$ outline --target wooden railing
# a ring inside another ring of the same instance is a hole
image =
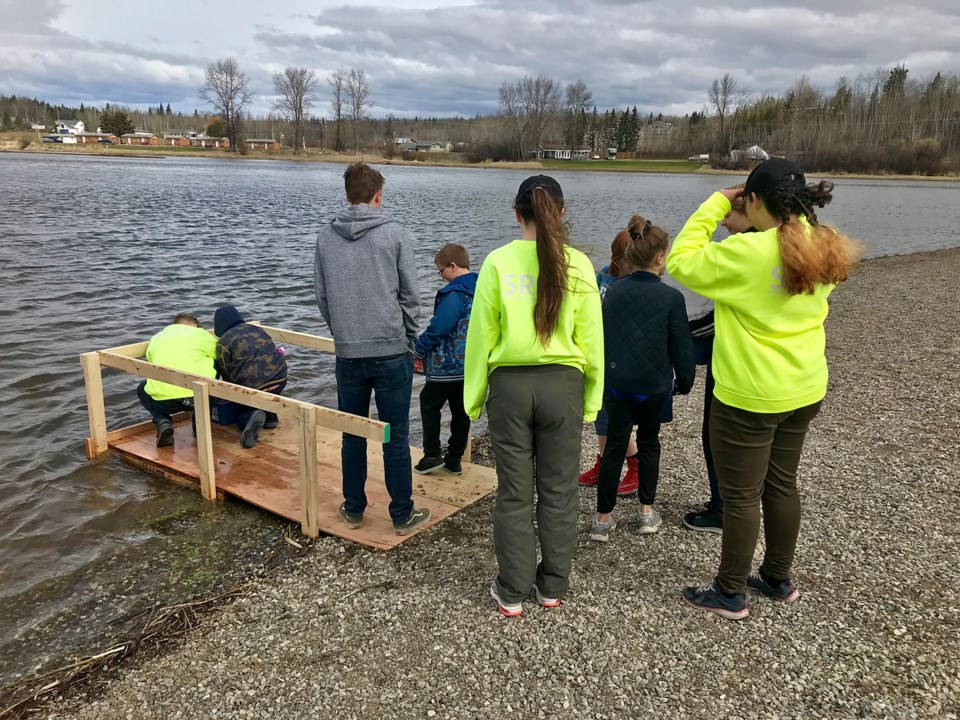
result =
[[[217,500],[217,494],[209,401],[211,397],[227,400],[296,420],[299,424],[299,453],[301,520],[304,535],[316,538],[319,533],[319,495],[317,457],[317,426],[363,437],[378,443],[388,443],[390,438],[390,425],[386,423],[258,390],[169,368],[142,360],[147,348],[147,341],[81,354],[80,359],[84,374],[90,433],[86,443],[87,457],[93,459],[108,451],[109,442],[130,434],[130,428],[107,432],[102,381],[102,367],[109,367],[142,377],[160,381],[193,391],[201,494],[206,500]],[[335,351],[333,339],[260,325],[276,341],[331,353]]]

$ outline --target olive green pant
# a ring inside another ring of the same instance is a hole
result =
[[[765,542],[764,573],[773,580],[789,578],[800,527],[801,507],[796,478],[804,442],[809,425],[820,409],[820,402],[794,410],[780,413],[756,413],[728,406],[714,398],[710,415],[710,442],[723,504],[722,556],[716,582],[723,591],[731,594],[744,592],[747,578],[751,570],[760,527],[762,505]]]
[[[512,603],[526,600],[535,586],[544,597],[559,598],[567,592],[571,568],[577,545],[578,487],[577,483],[583,422],[584,376],[578,369],[560,365],[500,367],[491,374],[487,404],[488,421],[498,478],[498,489],[493,518],[495,547],[499,570],[496,582],[501,599]],[[537,563],[537,533],[539,534],[541,561]],[[537,528],[534,527],[535,490]]]

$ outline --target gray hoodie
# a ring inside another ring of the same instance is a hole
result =
[[[337,356],[344,358],[384,357],[411,351],[418,331],[420,310],[418,279],[411,237],[403,227],[369,204],[349,205],[319,232],[315,257],[314,280],[318,307],[335,341]]]

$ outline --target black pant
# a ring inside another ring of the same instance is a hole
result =
[[[710,438],[710,417],[715,385],[715,380],[712,371],[712,362],[707,362],[706,367],[706,382],[704,397],[702,431],[701,435],[704,455],[710,489],[710,507],[715,510],[722,511],[723,507],[723,501],[720,495],[717,475],[714,464]]]
[[[237,418],[236,423],[238,427],[244,428],[252,415],[256,408],[251,407],[237,403],[227,403],[233,406],[231,412],[235,412]],[[288,381],[284,380],[277,385],[264,391],[277,395],[281,395]],[[278,420],[278,416],[274,413],[265,411],[266,417],[266,424],[276,424]]]
[[[659,434],[665,398],[663,394],[653,395],[643,402],[617,399],[608,394],[603,399],[609,417],[607,440],[600,467],[597,496],[598,514],[611,513],[616,504],[618,486],[632,427],[637,426],[636,438],[638,450],[639,501],[645,505],[653,505],[658,482],[660,454]]]
[[[173,413],[185,411],[193,412],[192,396],[183,398],[163,400],[156,400],[145,391],[146,381],[137,386],[137,395],[141,403],[150,414],[156,427],[163,421],[171,422]]]
[[[441,410],[445,404],[449,403],[451,417],[448,450],[450,456],[457,459],[461,458],[465,451],[469,436],[471,422],[463,407],[464,382],[436,382],[426,381],[419,396],[423,433],[423,447],[425,455],[432,458],[441,456]]]

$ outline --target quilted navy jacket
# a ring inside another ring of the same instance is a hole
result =
[[[414,352],[416,356],[424,359],[424,374],[429,382],[462,382],[464,378],[464,364],[467,330],[478,276],[475,271],[455,278],[437,292],[434,315],[426,329],[416,341]]]
[[[678,290],[663,283],[657,275],[644,271],[638,271],[616,281],[606,291],[603,308],[605,371],[605,387],[628,393],[650,395],[671,392],[675,375],[677,393],[687,394],[693,386],[695,375],[693,344],[683,296]]]

